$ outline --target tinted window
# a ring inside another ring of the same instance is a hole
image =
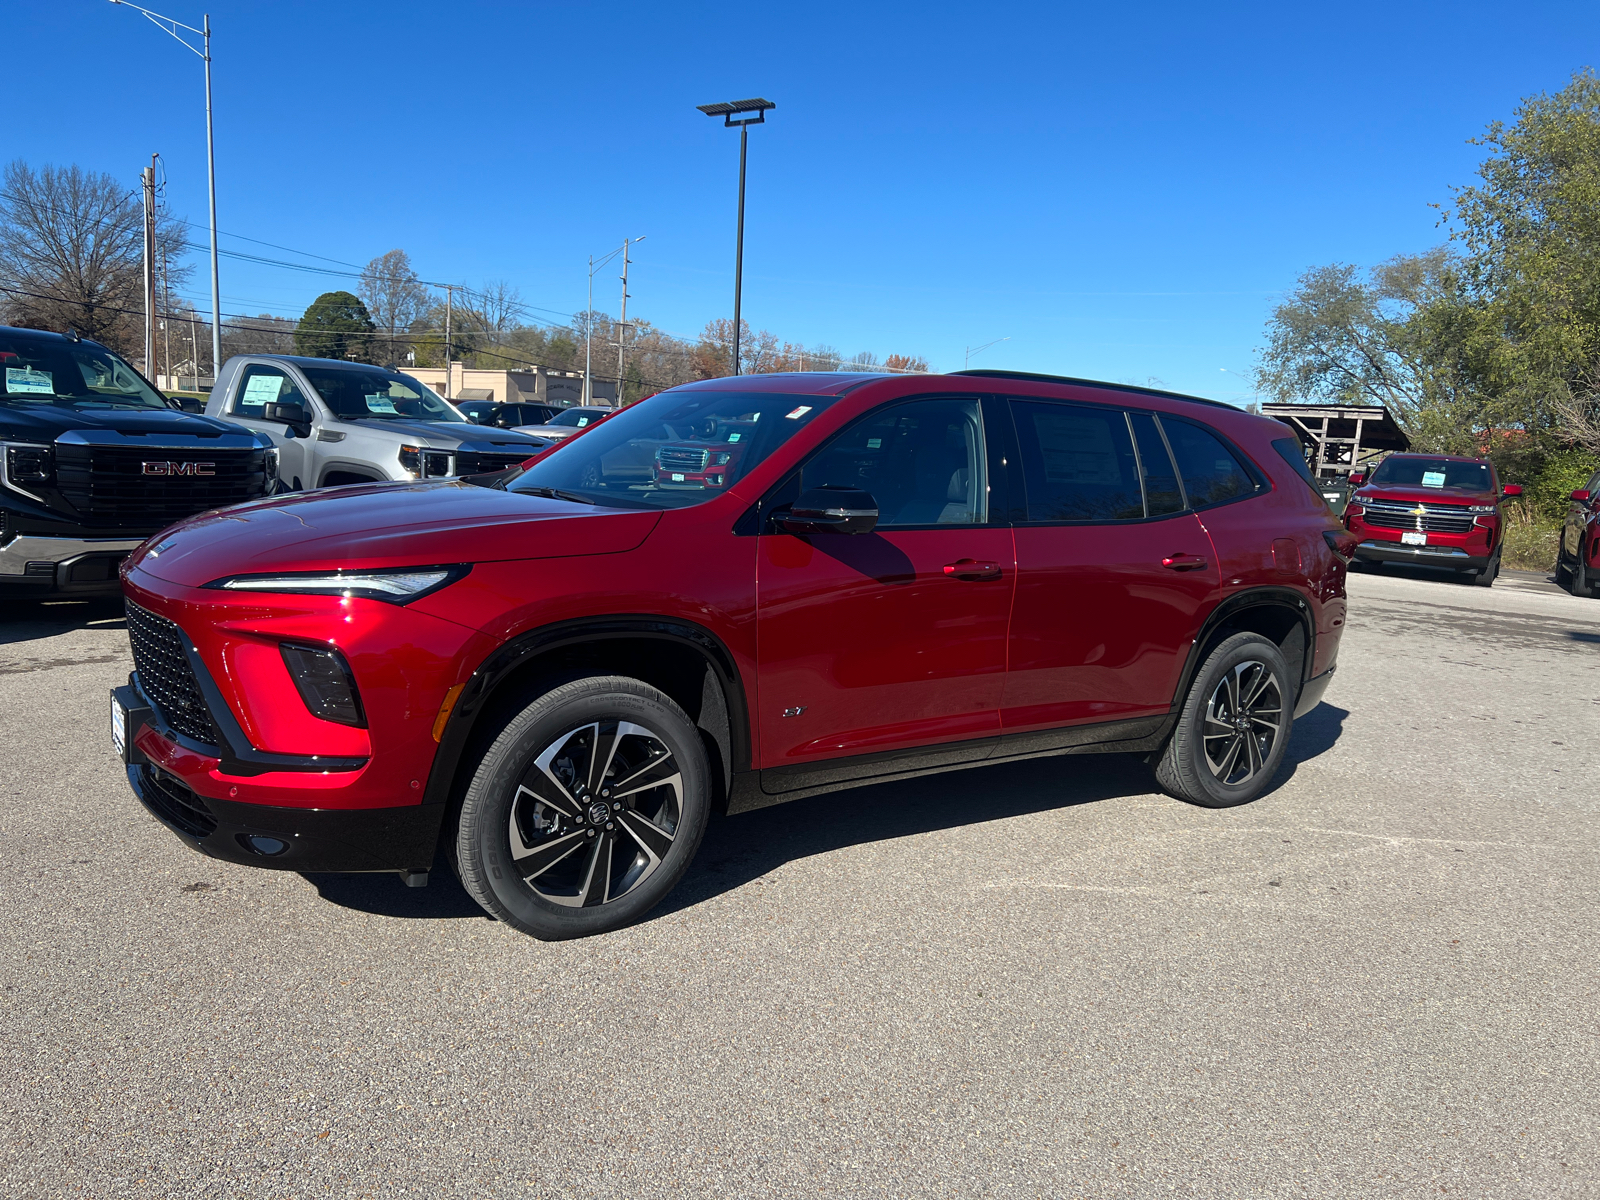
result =
[[[608,410],[588,410],[589,428],[569,438],[507,485],[509,492],[554,491],[600,505],[636,508],[679,508],[698,504],[721,494],[833,403],[834,397],[687,389],[660,393],[599,420]]]
[[[1200,426],[1169,416],[1162,416],[1161,422],[1180,472],[1190,506],[1196,508],[1222,503],[1255,492],[1256,486],[1250,474],[1229,449],[1213,434]]]
[[[1491,491],[1494,483],[1488,463],[1438,458],[1392,455],[1384,460],[1369,481],[1377,485],[1467,489],[1475,491]]]
[[[1166,445],[1151,414],[1135,412],[1128,415],[1134,431],[1142,472],[1147,512],[1150,517],[1167,515],[1181,511],[1184,507],[1183,495],[1178,483],[1177,475]]]
[[[804,490],[826,485],[859,487],[871,493],[879,508],[879,527],[983,523],[987,518],[986,466],[979,406],[977,400],[927,400],[898,405],[874,414],[836,436],[803,467],[800,486]]]
[[[1107,521],[1143,519],[1145,513],[1134,450],[1126,416],[1121,410],[1066,404],[1013,400],[1011,404],[1020,444],[1029,521]]]
[[[65,404],[86,408],[169,408],[166,399],[151,388],[124,360],[102,347],[88,342],[72,342],[56,337],[32,337],[9,332],[0,338],[0,395],[6,402],[31,404]]]
[[[250,365],[244,369],[227,409],[228,414],[263,419],[265,406],[270,403],[299,404],[309,412],[310,408],[301,392],[281,369],[261,365]]]

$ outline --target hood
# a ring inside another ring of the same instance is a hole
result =
[[[1424,503],[1466,505],[1492,505],[1497,503],[1499,498],[1494,491],[1466,488],[1432,488],[1408,485],[1396,486],[1367,484],[1361,487],[1351,497],[1353,502],[1378,501],[1413,504]]]
[[[640,546],[660,519],[660,512],[608,509],[454,482],[418,482],[329,489],[242,505],[193,518],[162,533],[130,556],[128,565],[183,586],[198,586],[229,574],[381,568],[577,556],[622,552]]]
[[[359,420],[344,422],[370,432],[383,432],[399,438],[419,441],[434,449],[456,449],[463,445],[484,452],[507,452],[525,448],[532,452],[542,448],[545,443],[514,431],[491,430],[470,423],[386,418],[382,420]]]
[[[203,437],[250,432],[241,426],[213,418],[169,409],[98,409],[50,404],[34,404],[0,401],[0,439],[46,443],[54,441],[60,434],[74,430],[103,430],[142,435],[170,433]]]

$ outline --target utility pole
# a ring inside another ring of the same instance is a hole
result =
[[[164,344],[164,357],[169,386],[179,386],[173,383],[170,328],[171,310],[167,255],[162,251],[161,258],[161,288],[160,309],[161,319],[160,323]]]
[[[194,391],[199,392],[199,367],[196,322],[191,309],[190,323],[191,327],[191,363],[194,373]]]
[[[593,303],[593,281],[595,269],[595,261],[592,254],[589,258],[589,277],[588,300],[585,316],[586,344],[584,382],[582,403],[587,406],[592,404],[592,387],[591,378]]]
[[[618,325],[618,347],[619,353],[617,403],[618,407],[622,407],[624,403],[624,340],[627,331],[630,327],[626,319],[627,302],[629,298],[628,287],[629,246],[632,242],[645,240],[645,234],[636,239],[625,239],[623,250],[621,313]]]
[[[141,172],[143,197],[144,237],[144,274],[145,328],[144,347],[146,375],[152,377],[156,374],[155,348],[156,290],[155,237],[155,175],[153,154],[152,165]]]
[[[444,352],[445,367],[444,398],[448,400],[451,394],[452,365],[451,360],[451,332],[453,285],[445,285],[447,293],[447,302],[445,328],[445,343]]]

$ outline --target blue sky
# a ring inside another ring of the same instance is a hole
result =
[[[738,135],[694,110],[701,103],[763,94],[779,106],[751,135],[743,313],[752,325],[809,345],[926,355],[935,369],[960,369],[965,348],[1007,336],[971,364],[1136,381],[1242,402],[1269,307],[1307,266],[1338,260],[1365,264],[1441,241],[1434,208],[1470,179],[1483,151],[1467,142],[1526,95],[1560,88],[1575,70],[1599,61],[1600,9],[1591,4],[1090,5],[448,4],[212,0],[220,229],[353,264],[401,246],[425,278],[477,285],[504,278],[554,321],[584,306],[587,258],[643,233],[632,267],[630,313],[687,336],[730,311]],[[46,74],[10,80],[1,158],[78,164],[135,182],[151,150],[163,153],[174,211],[203,226],[206,219],[201,63],[132,11],[103,0],[12,0],[7,41]],[[353,282],[223,259],[224,312],[297,314],[317,293]],[[156,0],[159,10],[198,26],[204,0]],[[596,308],[616,312],[619,284],[610,270],[596,279]],[[223,247],[289,257],[224,236]],[[189,291],[208,309],[204,267]]]

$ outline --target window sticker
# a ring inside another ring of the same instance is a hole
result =
[[[364,398],[368,411],[373,413],[398,414],[393,401],[387,394],[380,393],[376,394],[366,394]]]
[[[1438,488],[1442,488],[1445,486],[1446,474],[1443,472],[1434,472],[1431,471],[1423,473],[1422,480],[1423,487]]]
[[[265,404],[277,402],[285,379],[277,376],[256,375],[247,380],[244,393],[240,401],[240,408],[264,408]]]
[[[867,441],[867,449],[880,449],[882,445],[882,438],[869,438]]]
[[[729,443],[736,443],[741,440],[742,434],[737,432],[729,433],[728,440]]]
[[[589,418],[585,417],[580,417],[577,422],[577,428],[584,428],[589,422]]]
[[[795,420],[799,419],[812,410],[812,406],[801,405],[786,414],[786,419]]]
[[[27,395],[31,394],[54,395],[53,377],[50,372],[40,371],[30,367],[6,367],[6,386],[9,393]]]

